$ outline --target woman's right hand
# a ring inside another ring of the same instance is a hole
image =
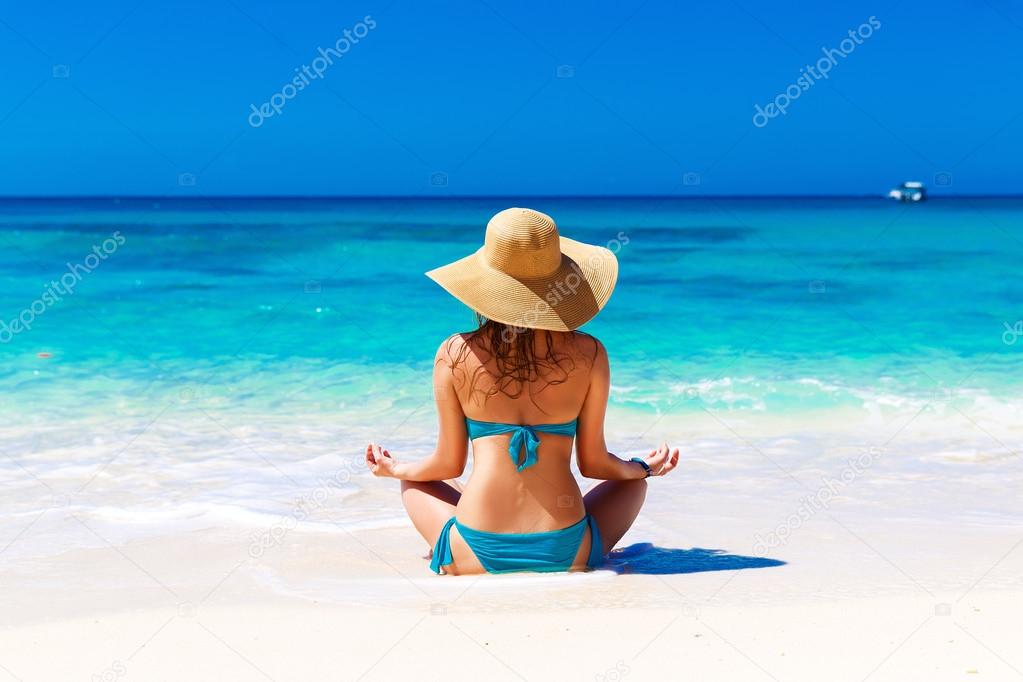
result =
[[[371,443],[366,446],[365,458],[368,467],[373,475],[379,477],[395,477],[395,468],[397,463],[391,454],[387,450],[376,444]]]
[[[670,449],[666,442],[643,458],[651,470],[650,476],[661,476],[665,475],[674,469],[678,464],[680,453],[678,448]]]

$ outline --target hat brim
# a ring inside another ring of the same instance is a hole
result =
[[[488,319],[514,326],[555,331],[572,331],[589,321],[602,309],[609,299],[617,281],[618,263],[614,254],[608,249],[560,237],[561,265],[550,276],[532,279],[521,279],[513,277],[488,265],[482,255],[482,248],[469,256],[425,273],[454,297]]]

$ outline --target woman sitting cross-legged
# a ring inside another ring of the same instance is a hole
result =
[[[494,215],[487,227],[484,246],[473,254],[427,274],[479,315],[479,329],[449,337],[437,351],[433,375],[440,434],[434,454],[415,462],[399,461],[378,443],[366,446],[366,461],[373,475],[401,479],[402,501],[414,525],[433,548],[431,569],[457,575],[522,571],[564,571],[596,567],[632,525],[645,499],[647,477],[665,475],[676,467],[680,453],[663,445],[644,457],[623,460],[608,452],[603,431],[610,384],[608,354],[596,338],[574,330],[596,315],[609,298],[617,280],[617,260],[609,250],[560,237],[550,217],[529,209],[511,208]],[[602,481],[583,495],[570,468],[573,440],[580,474]],[[474,459],[472,474],[464,490],[451,480],[464,473],[470,440]]]

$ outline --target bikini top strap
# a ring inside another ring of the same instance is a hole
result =
[[[467,429],[470,439],[506,433],[512,434],[509,444],[509,455],[519,472],[535,464],[538,458],[538,449],[540,441],[536,431],[561,435],[575,435],[577,420],[562,424],[550,424],[533,426],[505,424],[490,422],[482,422],[466,418]],[[524,458],[521,454],[525,450]]]

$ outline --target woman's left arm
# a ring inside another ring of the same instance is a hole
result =
[[[449,362],[452,351],[456,351],[453,345],[461,342],[461,338],[453,337],[441,344],[436,354],[433,375],[434,393],[439,425],[438,441],[435,451],[424,459],[414,462],[399,462],[383,447],[371,442],[366,449],[366,462],[374,476],[388,477],[411,481],[424,481],[445,480],[458,477],[463,473],[466,464],[468,451],[468,438],[464,415],[458,399]]]

